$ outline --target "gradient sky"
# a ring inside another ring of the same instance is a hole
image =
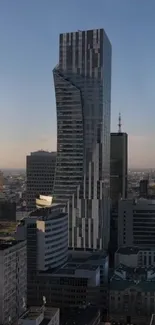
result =
[[[56,150],[56,122],[55,99],[52,70],[58,61],[58,47],[59,33],[94,28],[104,28],[112,44],[113,49],[112,66],[112,98],[111,115],[112,119],[111,126],[112,131],[117,131],[118,116],[119,110],[122,115],[123,130],[129,134],[129,167],[155,167],[155,0],[0,0],[0,134],[0,167],[25,167],[25,154],[40,149]]]

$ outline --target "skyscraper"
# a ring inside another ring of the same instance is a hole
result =
[[[107,36],[103,29],[94,29],[96,30],[80,31],[70,33],[60,34],[59,55],[59,64],[53,69],[56,99],[57,119],[57,161],[54,190],[54,196],[56,201],[62,201],[67,203],[69,215],[69,246],[75,248],[77,247],[85,249],[89,248],[96,249],[108,248],[109,234],[109,223],[110,219],[109,212],[110,150],[110,117],[111,95],[111,45]]]
[[[36,205],[36,200],[37,196],[42,195],[52,195],[53,190],[54,176],[55,172],[56,156],[56,152],[49,152],[41,150],[42,151],[33,152],[29,155],[27,157],[26,167],[27,181],[27,207],[28,211],[35,209]]]
[[[140,179],[139,190],[139,196],[142,198],[147,198],[148,197],[148,193],[149,179],[142,179],[141,181]]]
[[[119,128],[118,133],[111,133],[111,144],[110,165],[110,191],[112,203],[113,206],[117,205],[119,199],[122,198],[126,198],[127,196],[127,185],[128,163],[128,137],[127,133],[125,133],[121,132],[121,126],[120,115],[119,117]]]

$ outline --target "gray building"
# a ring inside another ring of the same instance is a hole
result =
[[[129,199],[124,200],[119,200],[118,217],[118,247],[125,246],[135,246],[147,248],[151,248],[155,247],[155,201],[151,200],[143,199],[135,200]]]
[[[144,267],[132,268],[121,264],[115,269],[113,274],[110,279],[109,284],[109,320],[121,323],[140,325],[138,324],[144,325],[149,324],[151,314],[155,312],[155,267],[149,268]]]
[[[18,239],[27,238],[27,248],[28,288],[28,305],[32,305],[34,301],[39,306],[42,302],[42,296],[46,297],[47,306],[51,306],[58,307],[62,309],[70,307],[76,307],[93,304],[94,305],[100,305],[102,309],[107,307],[108,273],[109,266],[107,253],[99,252],[75,250],[68,250],[66,249],[68,241],[67,222],[66,214],[61,211],[62,207],[62,204],[52,205],[51,208],[42,209],[38,209],[38,213],[32,211],[29,218],[22,220],[18,226],[16,235]]]
[[[17,321],[19,317],[26,310],[27,300],[27,266],[26,245],[26,241],[17,241],[9,239],[1,239],[0,242],[0,324],[6,325],[11,324]]]
[[[23,239],[27,239],[27,268],[28,272],[27,276],[28,284],[28,304],[33,305],[37,295],[37,288],[36,284],[37,278],[39,271],[45,272],[50,269],[50,271],[61,266],[67,261],[68,255],[68,217],[64,210],[64,206],[61,204],[53,204],[52,207],[46,208],[41,208],[34,211],[30,213],[30,217],[28,217],[22,220],[21,221],[17,228],[16,237],[19,240]],[[42,287],[45,289],[45,286]],[[41,298],[44,294],[39,298]]]
[[[97,249],[107,248],[109,240],[109,229],[110,213],[109,209],[110,185],[110,128],[111,84],[111,45],[107,36],[103,29],[93,29],[95,30],[82,31],[60,34],[59,53],[59,61],[57,66],[53,70],[56,98],[57,120],[57,158],[56,175],[54,189],[54,196],[56,201],[66,202],[69,215],[69,246],[86,249],[90,248]]]
[[[127,198],[127,187],[128,165],[128,137],[127,133],[117,132],[119,133],[111,133],[111,143],[110,164],[110,191],[112,203],[113,206],[117,206],[118,200],[121,198]]]
[[[140,179],[139,188],[139,196],[142,198],[148,198],[149,181],[149,179],[142,179],[141,181]]]
[[[56,152],[48,152],[44,151],[40,150],[42,151],[32,152],[31,154],[27,156],[26,165],[27,187],[27,207],[28,211],[35,209],[36,205],[36,197],[40,195],[51,195],[53,191],[54,177],[55,173],[56,157]]]

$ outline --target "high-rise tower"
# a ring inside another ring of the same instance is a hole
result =
[[[69,214],[69,246],[75,248],[77,247],[85,249],[89,248],[96,249],[108,248],[109,236],[109,208],[110,154],[110,117],[111,95],[111,45],[107,36],[103,29],[94,29],[96,30],[80,31],[70,33],[60,34],[59,55],[59,64],[53,69],[56,99],[57,115],[57,161],[54,190],[54,197],[56,201],[62,201],[67,203]]]
[[[118,126],[118,133],[111,133],[111,146],[110,167],[110,176],[111,182],[110,187],[111,191],[110,191],[112,203],[113,207],[117,206],[119,198],[127,198],[127,185],[128,163],[128,137],[127,133],[122,132],[121,129],[121,117],[119,113]]]

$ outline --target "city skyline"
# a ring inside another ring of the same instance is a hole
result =
[[[149,0],[149,6],[144,0],[128,1],[119,0],[115,3],[111,0],[105,1],[97,0],[98,6],[93,1],[89,0],[89,17],[87,17],[88,10],[87,1],[71,2],[67,0],[64,5],[60,0],[51,2],[33,1],[28,0],[24,4],[17,0],[13,4],[10,0],[0,3],[0,30],[1,50],[0,71],[1,69],[0,81],[1,97],[0,95],[1,118],[0,143],[1,153],[0,168],[25,167],[26,155],[33,151],[41,149],[56,150],[56,121],[54,89],[52,75],[52,68],[57,63],[58,49],[58,34],[62,32],[68,32],[79,29],[104,28],[109,37],[113,47],[112,82],[112,102],[111,115],[112,119],[111,132],[117,131],[117,123],[119,111],[122,115],[122,131],[129,134],[129,167],[155,167],[154,122],[155,113],[153,109],[155,100],[153,85],[155,80],[154,61],[155,48],[153,42],[155,24],[154,17],[155,4],[153,0]],[[70,19],[66,18],[70,13]]]

